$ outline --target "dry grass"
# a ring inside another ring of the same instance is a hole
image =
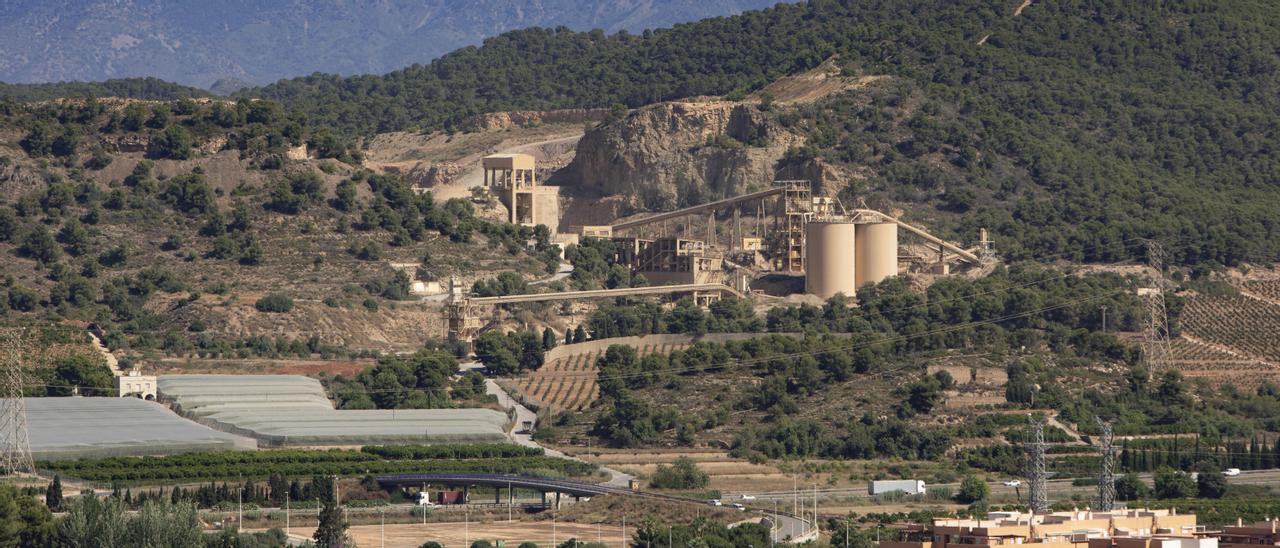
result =
[[[445,546],[469,546],[471,542],[483,539],[495,544],[497,540],[504,540],[507,547],[516,547],[520,542],[531,541],[543,546],[555,546],[571,538],[592,542],[599,540],[610,546],[624,546],[622,527],[600,524],[533,522],[517,522],[480,523],[449,522],[421,524],[389,524],[384,527],[377,525],[364,525],[352,526],[349,530],[350,538],[359,546],[383,546],[383,539],[387,548],[415,548],[428,541],[440,542]],[[310,539],[315,528],[292,528],[292,536],[299,539]],[[627,535],[634,531],[634,527],[628,526]]]

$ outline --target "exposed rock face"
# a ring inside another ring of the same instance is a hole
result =
[[[468,131],[481,131],[506,129],[512,127],[521,127],[537,124],[598,122],[604,120],[608,115],[608,109],[565,109],[548,111],[518,111],[487,113],[468,117],[461,122],[461,129]]]
[[[574,185],[606,195],[619,195],[629,198],[632,206],[651,210],[675,208],[760,188],[774,180],[778,162],[789,148],[803,143],[803,137],[784,128],[753,104],[716,101],[663,103],[634,110],[622,119],[605,123],[587,132],[578,145],[574,161],[557,176],[553,184]]]
[[[389,165],[383,166],[385,173],[399,175],[415,186],[423,188],[429,188],[452,183],[464,170],[458,164],[451,162],[429,163],[420,162],[409,165]]]

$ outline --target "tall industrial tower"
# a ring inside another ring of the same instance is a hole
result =
[[[1026,444],[1028,459],[1027,479],[1028,483],[1028,505],[1033,513],[1048,513],[1048,503],[1046,489],[1046,482],[1047,476],[1045,460],[1044,423],[1029,415],[1028,417],[1032,436],[1032,440]]]
[[[1153,287],[1139,289],[1139,296],[1143,298],[1147,306],[1148,317],[1142,345],[1146,365],[1151,376],[1166,369],[1171,352],[1170,347],[1170,335],[1165,298],[1165,286],[1163,270],[1166,259],[1166,253],[1161,243],[1154,240],[1146,240],[1149,265],[1156,271]]]
[[[1101,457],[1100,461],[1101,467],[1098,483],[1097,499],[1094,503],[1097,511],[1110,511],[1114,509],[1115,500],[1114,450],[1111,424],[1098,417],[1097,421],[1101,432],[1099,449]]]
[[[34,472],[34,467],[27,428],[25,407],[23,399],[25,380],[21,362],[24,340],[22,331],[18,329],[0,329],[0,357],[3,361],[0,380],[3,384],[0,388],[0,473],[9,474],[17,472]]]

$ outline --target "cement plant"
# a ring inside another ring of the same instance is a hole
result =
[[[1025,0],[732,2],[333,3],[272,0],[234,5],[17,0],[0,11],[0,547],[227,547],[712,548],[776,546],[926,548],[1013,544],[1047,548],[1233,548],[1280,545],[1280,106],[1280,35],[1267,6],[1238,1],[1103,5]]]

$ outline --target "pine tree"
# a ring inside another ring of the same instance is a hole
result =
[[[556,347],[557,342],[557,338],[554,331],[550,327],[546,327],[542,335],[542,346],[543,350],[550,350]]]
[[[63,503],[63,495],[62,486],[59,475],[56,474],[46,490],[46,505],[50,511],[59,512]]]
[[[583,342],[587,341],[587,333],[585,329],[581,324],[575,328],[574,333],[574,342]]]

